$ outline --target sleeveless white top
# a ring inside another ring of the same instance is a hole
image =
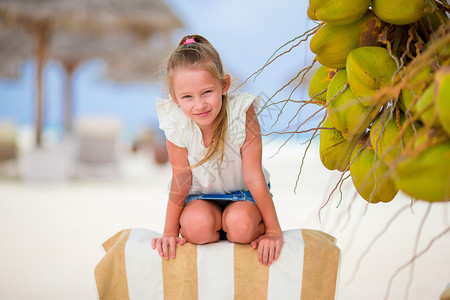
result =
[[[196,168],[191,169],[192,175],[192,185],[188,194],[195,194],[228,193],[240,190],[248,190],[243,179],[242,160],[240,150],[245,140],[246,134],[245,126],[246,122],[246,113],[251,104],[255,106],[255,111],[258,111],[261,99],[249,93],[237,93],[228,96],[227,114],[228,116],[228,127],[224,151],[223,163],[220,166],[220,155],[218,155],[204,164]],[[181,109],[175,103],[171,98],[157,98],[157,112],[160,124],[160,128],[164,131],[167,139],[177,146],[182,147],[187,149],[188,159],[190,166],[194,165],[203,158],[206,150],[203,144],[202,132],[196,123],[187,117]],[[264,175],[267,183],[269,182],[269,173],[263,168]]]

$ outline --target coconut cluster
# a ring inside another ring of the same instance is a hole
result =
[[[323,165],[330,170],[349,171],[354,185],[361,197],[371,203],[391,201],[400,190],[414,198],[433,202],[450,200],[450,37],[449,6],[446,1],[420,0],[354,0],[349,8],[347,0],[309,0],[308,17],[323,22],[321,27],[310,40],[310,48],[321,65],[312,76],[309,88],[309,95],[312,100],[326,107],[327,115],[320,129],[320,155]]]

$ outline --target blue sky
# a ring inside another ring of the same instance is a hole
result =
[[[239,1],[235,0],[223,1],[202,1],[198,0],[188,1],[167,0],[168,4],[185,24],[186,28],[173,33],[173,42],[177,43],[185,34],[197,33],[206,36],[218,50],[227,69],[237,82],[241,82],[261,67],[278,47],[304,32],[306,27],[314,26],[306,17],[307,0],[285,1],[266,0],[258,1]],[[133,133],[146,126],[157,126],[157,120],[154,106],[156,97],[164,95],[164,90],[157,84],[118,84],[102,79],[102,62],[92,62],[83,66],[76,72],[74,85],[75,117],[96,114],[117,115],[124,120],[127,130]],[[30,60],[23,68],[21,77],[16,80],[0,80],[0,120],[8,119],[20,125],[32,125],[34,118],[34,64]],[[241,90],[269,96],[286,83],[304,66],[309,64],[313,58],[307,43],[279,59],[262,73],[255,82],[249,81]],[[48,62],[45,72],[45,127],[54,129],[62,126],[62,105],[64,96],[62,70],[57,62]],[[297,93],[293,95],[295,99],[306,98],[305,94]],[[275,100],[282,100],[289,93],[280,93]],[[288,119],[288,113],[284,113],[284,118]]]

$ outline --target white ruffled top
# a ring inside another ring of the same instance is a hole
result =
[[[220,166],[220,155],[219,155],[202,165],[191,170],[192,174],[192,184],[189,194],[195,194],[228,193],[240,190],[248,190],[243,179],[242,162],[240,150],[245,140],[246,134],[245,126],[246,122],[246,113],[251,104],[258,110],[260,104],[261,98],[248,93],[237,93],[228,95],[227,113],[228,117],[228,127],[223,160]],[[187,149],[189,165],[194,165],[203,158],[206,149],[203,144],[202,132],[196,123],[187,117],[181,109],[169,98],[157,98],[157,112],[160,124],[160,128],[164,131],[167,139],[174,144]],[[269,173],[263,168],[264,175],[267,183],[269,182]]]

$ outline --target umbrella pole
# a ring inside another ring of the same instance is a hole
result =
[[[73,93],[74,77],[74,73],[79,64],[79,60],[69,60],[63,62],[64,67],[66,72],[65,87],[65,94],[64,117],[64,124],[65,134],[71,134],[73,130]]]
[[[45,63],[46,57],[46,46],[48,35],[48,26],[45,22],[41,22],[35,25],[36,31],[36,49],[37,61],[36,82],[36,86],[37,90],[36,99],[35,131],[35,143],[38,148],[42,146],[41,138],[43,125],[43,108],[44,104],[43,93],[43,71]]]

